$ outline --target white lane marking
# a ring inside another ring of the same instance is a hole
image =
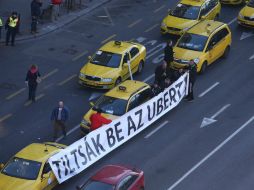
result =
[[[51,71],[45,75],[40,78],[44,80],[47,78],[59,71],[57,68]]]
[[[254,59],[254,54],[248,59],[250,60]]]
[[[254,36],[254,33],[252,32],[242,32],[240,39],[241,40],[243,40],[250,37]]]
[[[214,88],[221,83],[217,82],[214,84],[202,93],[197,97],[201,97],[199,98],[203,97],[205,95]]]
[[[68,136],[78,129],[80,126],[79,124],[77,125],[65,134],[67,135],[65,136]],[[58,142],[64,138],[62,135],[61,137],[57,138],[55,142]]]
[[[147,39],[143,37],[139,37],[135,40],[140,43],[141,43]]]
[[[236,18],[233,19],[229,22],[226,24],[230,25],[236,21],[238,19]]]
[[[227,138],[212,151],[205,157],[199,162],[194,166],[187,172],[178,180],[172,185],[168,188],[168,190],[172,190],[177,186],[186,178],[192,173],[199,167],[207,160],[212,156],[226,144],[240,132],[254,120],[254,116],[253,116],[238,129]]]
[[[228,104],[224,106],[212,116],[210,118],[206,118],[206,116],[202,121],[200,128],[206,127],[207,126],[217,121],[216,119],[215,121],[215,117],[216,117],[224,111],[230,106],[232,105],[230,104]]]
[[[92,93],[89,99],[89,101],[90,101],[102,95],[104,93],[100,92],[102,93],[97,92],[93,92],[95,93]]]
[[[147,135],[144,137],[146,139],[153,135],[155,133],[167,124],[169,121],[165,121],[161,124],[155,129]]]
[[[143,82],[147,82],[155,76],[155,74],[153,74],[147,77],[147,78],[143,80]]]
[[[114,26],[115,25],[111,16],[107,8],[108,7],[104,7],[104,11],[106,12],[108,19],[109,17],[109,21],[110,21],[112,26]]]
[[[148,52],[149,56],[148,54],[146,58],[147,60],[151,57],[165,48],[166,44],[165,43],[161,43],[163,44],[160,44],[153,48]],[[158,50],[155,50],[156,49]]]

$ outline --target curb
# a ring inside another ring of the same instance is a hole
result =
[[[50,24],[46,26],[41,28],[41,32],[39,34],[35,35],[29,35],[22,37],[17,37],[15,41],[17,42],[29,40],[38,38],[44,36],[57,30],[67,25],[85,15],[95,9],[107,3],[112,0],[103,0],[98,3],[93,4],[92,6],[84,10],[74,13],[70,13],[61,17],[62,20],[65,16],[66,17],[64,22],[54,23],[51,22]],[[0,43],[4,43],[6,41],[1,41]]]

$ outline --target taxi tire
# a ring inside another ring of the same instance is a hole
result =
[[[200,73],[200,74],[204,74],[207,68],[207,64],[208,66],[207,61],[204,61],[201,68]]]
[[[138,73],[139,75],[142,71],[144,66],[144,62],[142,61],[141,61],[138,66],[137,74]]]
[[[230,46],[227,46],[225,49],[223,54],[222,57],[224,59],[228,57],[230,50]]]
[[[116,86],[122,82],[121,77],[120,77],[116,80],[115,85]]]

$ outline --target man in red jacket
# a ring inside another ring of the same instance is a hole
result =
[[[106,118],[101,115],[101,111],[102,113],[101,109],[97,109],[97,113],[92,114],[90,117],[91,124],[90,131],[92,131],[97,129],[101,127],[102,125],[111,123],[113,121],[111,120]]]

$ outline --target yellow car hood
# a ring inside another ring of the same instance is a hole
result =
[[[180,59],[187,60],[196,59],[194,58],[198,58],[204,53],[202,52],[194,51],[190,50],[182,49],[184,48],[174,47],[173,51],[175,52],[174,57]]]
[[[250,16],[254,17],[254,8],[246,6],[240,11],[240,15],[241,13],[244,17],[245,16],[252,17]]]
[[[172,27],[182,29],[189,27],[188,28],[193,26],[194,25],[199,21],[197,20],[193,20],[181,18],[176,17],[169,15],[164,19],[164,22],[168,27]]]
[[[86,75],[95,76],[103,78],[113,78],[117,75],[116,70],[117,72],[118,68],[113,68],[97,65],[93,64],[89,62],[90,63],[88,63],[81,69],[81,73],[82,73]]]
[[[35,189],[35,181],[33,180],[28,180],[12,177],[2,174],[0,174],[0,190],[24,190]]]
[[[83,118],[88,122],[90,123],[90,116],[94,113],[95,113],[97,112],[92,109],[90,109],[84,116]],[[105,118],[113,120],[118,118],[120,116],[117,116],[109,114],[102,113],[102,116],[106,117]]]

